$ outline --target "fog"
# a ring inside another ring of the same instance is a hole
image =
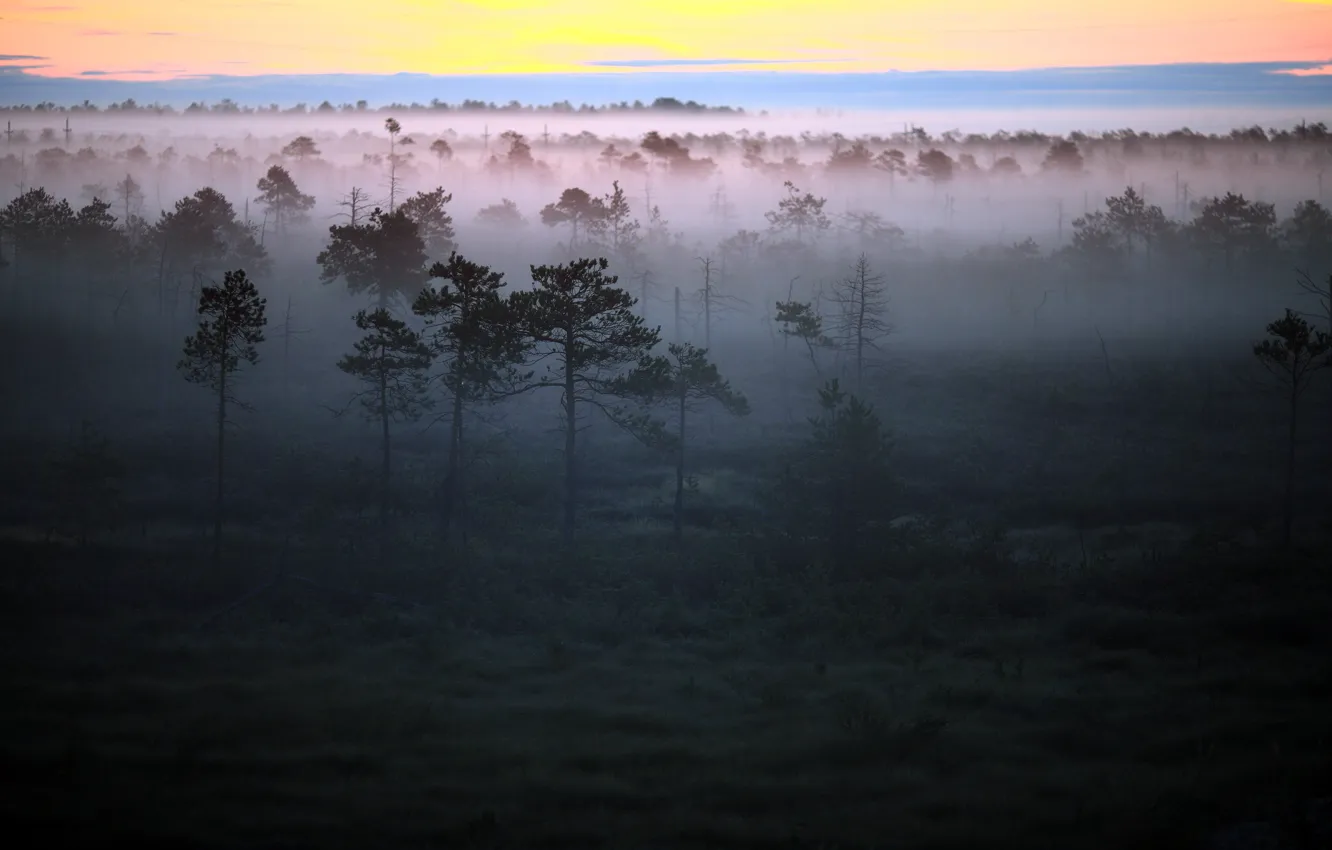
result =
[[[1094,288],[1051,261],[1040,274],[998,284],[996,266],[962,262],[967,255],[1032,239],[1046,258],[1072,245],[1075,221],[1131,187],[1170,219],[1187,224],[1204,200],[1231,192],[1273,206],[1279,219],[1288,219],[1299,202],[1318,199],[1328,156],[1327,139],[1250,141],[1173,127],[1125,145],[1124,126],[1071,134],[1086,165],[1079,173],[1041,167],[1056,136],[1022,125],[982,126],[985,117],[951,116],[972,129],[923,130],[887,114],[685,118],[650,112],[632,118],[519,115],[404,116],[395,178],[397,199],[442,186],[453,196],[449,205],[462,253],[505,272],[511,285],[522,285],[528,264],[565,260],[567,234],[540,224],[539,211],[571,186],[600,197],[618,180],[635,218],[647,228],[651,204],[664,219],[658,250],[645,254],[641,267],[613,269],[629,277],[650,268],[668,298],[676,285],[691,299],[699,286],[696,259],[714,256],[729,292],[750,302],[748,332],[760,333],[768,308],[798,274],[797,294],[807,300],[842,275],[862,250],[892,278],[898,343],[964,344],[975,335],[1030,331],[1032,312],[1050,287],[1059,287],[1061,298],[1046,314],[1052,334],[1083,335],[1093,326],[1131,334],[1150,333],[1184,318],[1200,333],[1244,332],[1288,299],[1291,262],[1252,267],[1221,285],[1196,269],[1150,268],[1138,257],[1127,280]],[[29,115],[13,127],[27,142],[12,142],[0,164],[6,202],[23,187],[40,186],[77,209],[99,195],[123,223],[127,212],[151,224],[176,201],[207,185],[226,195],[240,218],[257,227],[276,269],[266,288],[275,303],[291,296],[322,321],[352,309],[338,287],[317,286],[314,260],[330,225],[346,219],[351,190],[366,194],[365,209],[389,204],[385,116],[144,117],[78,116],[67,145],[60,124]],[[721,245],[743,230],[780,242],[764,218],[786,194],[785,180],[822,199],[831,222],[802,258],[733,257]],[[254,185],[273,163],[285,166],[302,192],[315,196],[309,222],[272,243]],[[902,152],[903,168],[915,172],[920,154],[938,148],[957,164],[949,180],[886,172],[871,159],[890,149]],[[709,160],[691,173],[639,148],[644,133],[654,130],[679,140],[692,160]],[[476,212],[508,198],[529,224],[496,232],[476,225]],[[532,168],[511,164],[505,131],[521,133],[535,161]],[[279,151],[299,134],[315,140],[318,156],[284,158]],[[829,157],[863,139],[868,157],[828,169]],[[879,238],[853,234],[852,214],[878,215]],[[608,145],[625,155],[639,153],[638,169],[603,160]],[[128,207],[114,186],[128,174],[141,188]],[[151,293],[131,284],[119,316],[135,315],[130,301]],[[1020,174],[997,174],[995,164],[1010,158]],[[428,148],[438,138],[450,146],[442,158]],[[753,160],[744,161],[746,142],[754,146]],[[754,341],[735,337],[742,350]]]
[[[393,114],[419,132],[437,135],[450,129],[467,136],[480,136],[487,124],[494,133],[510,128],[534,136],[546,125],[554,133],[578,133],[586,129],[602,134],[638,137],[650,129],[668,133],[711,132],[821,135],[839,131],[849,137],[891,134],[908,126],[925,126],[937,136],[946,131],[987,134],[1033,130],[1058,136],[1079,132],[1093,135],[1130,128],[1139,132],[1163,133],[1187,128],[1200,133],[1226,135],[1233,129],[1255,126],[1290,130],[1302,122],[1311,124],[1326,119],[1326,110],[1317,106],[1237,107],[1200,106],[1071,108],[1066,106],[990,109],[932,107],[893,109],[834,107],[819,109],[781,108],[700,107],[712,110],[608,107],[589,112],[571,106],[568,111],[547,107],[491,105],[482,111],[453,106],[441,111],[423,105],[361,108],[345,103],[326,112],[304,106],[283,109],[270,107],[242,113],[236,104],[204,106],[202,113],[172,108],[165,114],[156,114],[153,106],[129,101],[135,108],[60,112],[25,109],[5,110],[5,120],[14,131],[24,130],[34,137],[47,126],[59,133],[68,117],[77,142],[87,133],[135,133],[147,136],[215,135],[220,139],[258,135],[282,137],[323,130],[340,133],[352,130],[383,134],[382,119]]]
[[[394,802],[364,790],[362,831],[409,843],[499,831],[518,842],[678,837],[670,846],[767,846],[803,828],[840,846],[872,846],[895,829],[874,808],[899,792],[950,817],[909,812],[910,846],[986,846],[958,823],[995,823],[1007,793],[1040,835],[1091,848],[1106,835],[1202,837],[1226,826],[1215,807],[1158,824],[1158,800],[1212,800],[1296,775],[1300,802],[1316,796],[1318,710],[1267,684],[1267,672],[1326,694],[1332,384],[1323,332],[1332,332],[1332,217],[1326,208],[1332,141],[1325,124],[1284,111],[776,112],[760,115],[395,114],[386,111],[325,115],[13,114],[0,159],[4,543],[22,569],[4,590],[14,636],[7,669],[35,690],[9,723],[33,739],[32,772],[77,750],[82,779],[36,778],[32,788],[78,801],[135,798],[112,832],[185,836],[214,815],[228,846],[246,839],[219,797],[126,766],[164,758],[203,788],[222,788],[225,715],[245,760],[266,764],[290,747],[300,787],[346,802],[320,747],[342,746],[417,808],[394,821]],[[452,280],[422,273],[454,254],[504,275],[493,323],[520,352],[504,380],[433,350],[426,389],[391,415],[362,403],[398,380],[347,366],[366,330],[354,317],[381,307],[420,346],[439,339],[417,296]],[[615,321],[645,335],[588,364],[560,373],[559,324],[534,296],[579,258],[602,258],[627,298]],[[188,380],[207,305],[241,271],[265,301],[262,339],[217,376]],[[1142,791],[1149,749],[1166,769],[1201,773],[1190,736],[1209,699],[1252,699],[1219,728],[1214,784]],[[998,741],[1067,761],[1098,825],[1048,815],[1047,779]],[[92,664],[89,704],[103,704],[139,675],[142,703],[97,723],[44,678],[74,677]],[[673,342],[703,350],[695,396],[631,391],[680,355]],[[705,792],[709,770],[721,779],[692,839],[625,777],[639,776],[679,806]],[[809,771],[811,787],[847,787],[825,805],[778,779],[762,818],[734,819],[782,763]],[[477,784],[425,792],[416,752],[473,770]],[[339,836],[331,821],[302,833],[305,802],[265,813],[264,835]],[[249,694],[230,716],[202,695],[213,676]],[[404,211],[412,235],[391,243],[374,211]],[[498,766],[504,733],[524,741],[524,768]],[[964,800],[953,776],[967,762],[990,770]],[[1265,338],[1301,348],[1294,363],[1254,351]],[[167,739],[136,732],[170,701]],[[1084,776],[1113,775],[1123,798],[1107,801]],[[1288,728],[1283,759],[1269,758],[1264,729]],[[750,752],[733,765],[707,754],[736,739]],[[905,785],[885,776],[887,762],[929,777]],[[190,815],[167,817],[147,789]],[[317,734],[300,717],[336,717]]]
[[[586,129],[601,134],[638,138],[649,130],[670,133],[764,132],[770,135],[840,132],[848,137],[886,135],[909,126],[925,126],[937,135],[949,130],[965,134],[1029,130],[1055,135],[1079,132],[1094,135],[1131,128],[1139,132],[1163,133],[1187,128],[1200,133],[1225,135],[1237,127],[1292,128],[1302,122],[1326,121],[1326,109],[1294,106],[1236,108],[1205,106],[1071,108],[1066,106],[992,109],[929,107],[891,110],[849,107],[740,109],[711,113],[649,109],[565,113],[528,107],[515,111],[501,105],[482,112],[461,110],[435,111],[425,106],[397,110],[387,107],[360,110],[346,104],[326,113],[307,107],[297,115],[288,108],[239,116],[222,111],[197,114],[176,110],[170,115],[155,115],[151,106],[139,103],[133,112],[105,110],[64,115],[16,112],[5,116],[12,127],[35,135],[46,126],[61,131],[66,116],[77,133],[133,132],[148,135],[242,137],[251,134],[282,137],[317,131],[382,133],[382,121],[387,113],[410,122],[415,131],[437,136],[450,130],[478,139],[488,125],[493,133],[511,129],[535,138],[547,127],[551,133],[576,135]],[[238,116],[245,126],[237,130]]]

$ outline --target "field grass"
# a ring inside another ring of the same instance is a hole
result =
[[[22,782],[7,795],[10,822],[38,826],[43,834],[196,846],[761,847],[799,839],[813,847],[1132,846],[1196,837],[1236,816],[1307,799],[1326,781],[1332,680],[1329,571],[1311,556],[1268,561],[1255,554],[1046,572],[930,556],[915,578],[829,588],[809,576],[779,580],[693,561],[679,573],[611,577],[610,557],[562,580],[567,596],[553,593],[540,565],[451,582],[453,591],[424,609],[330,591],[290,577],[220,617],[208,577],[170,557],[61,556],[16,542],[9,552],[38,560],[40,572],[6,597],[4,756]]]
[[[1319,846],[1297,812],[1332,792],[1332,549],[1316,515],[1326,516],[1327,476],[1302,475],[1299,545],[1284,552],[1271,537],[1282,420],[1248,391],[1212,389],[1191,372],[1139,368],[1033,355],[957,360],[897,375],[880,390],[880,410],[897,435],[900,520],[881,532],[875,568],[856,581],[832,582],[820,559],[765,528],[763,493],[783,446],[802,435],[801,415],[700,429],[686,543],[677,550],[669,539],[669,470],[606,434],[589,434],[600,461],[590,466],[578,551],[558,546],[559,457],[541,452],[540,422],[521,450],[502,440],[475,481],[474,536],[466,553],[440,543],[427,504],[439,457],[403,449],[393,561],[374,563],[372,508],[335,428],[299,444],[253,420],[235,441],[232,511],[222,568],[207,559],[208,434],[120,427],[114,444],[130,469],[122,527],[82,549],[45,529],[41,465],[66,435],[16,431],[9,439],[0,656],[7,693],[0,716],[0,749],[11,779],[2,807],[15,836],[169,847],[778,848],[1194,848],[1245,821],[1262,821],[1292,848]],[[1313,441],[1304,471],[1325,469],[1326,446]]]

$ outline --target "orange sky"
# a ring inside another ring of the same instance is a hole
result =
[[[586,63],[660,59],[800,60],[801,64],[744,66],[805,71],[1000,69],[1191,62],[1325,62],[1332,58],[1332,0],[853,0],[272,0],[0,0],[0,64],[27,66],[33,74],[68,77],[94,71],[103,78],[146,79],[192,74],[326,73],[528,73],[609,70]]]

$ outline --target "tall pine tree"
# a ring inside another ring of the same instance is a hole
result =
[[[178,364],[187,381],[209,387],[216,393],[216,481],[213,561],[219,560],[224,500],[224,480],[225,432],[228,405],[248,407],[233,395],[235,374],[242,362],[253,365],[258,362],[257,344],[264,341],[263,328],[267,323],[265,302],[243,270],[226,272],[223,286],[206,286],[201,289],[198,312],[201,317],[197,332],[186,338],[183,357]]]
[[[444,362],[441,381],[449,393],[451,404],[449,454],[443,513],[446,528],[457,528],[466,543],[464,424],[468,406],[490,400],[532,376],[518,372],[529,345],[514,320],[508,301],[500,295],[504,286],[503,275],[453,252],[447,263],[435,263],[430,270],[430,279],[443,281],[438,287],[428,286],[417,297],[412,310],[427,321],[424,336],[436,358]]]

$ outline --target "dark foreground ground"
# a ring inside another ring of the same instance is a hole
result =
[[[1210,369],[1151,364],[1014,355],[901,368],[878,407],[897,434],[904,521],[880,537],[879,569],[862,580],[833,583],[817,557],[775,549],[759,498],[782,446],[805,432],[774,417],[702,440],[685,546],[677,552],[668,536],[669,470],[607,437],[591,473],[578,554],[558,549],[559,458],[509,435],[478,470],[473,543],[465,556],[437,541],[428,510],[402,510],[390,563],[377,564],[365,480],[333,437],[297,441],[253,418],[235,440],[233,513],[221,566],[208,558],[209,433],[130,417],[110,432],[128,470],[121,527],[81,549],[47,521],[59,505],[42,473],[70,432],[11,426],[5,458],[0,739],[8,786],[0,804],[11,833],[29,844],[78,839],[86,846],[349,848],[1062,848],[1331,847],[1324,802],[1332,793],[1332,549],[1327,544],[1326,431],[1309,419],[1296,547],[1283,551],[1273,536],[1283,423],[1270,398],[1219,380],[1244,360]],[[441,455],[402,447],[401,504],[423,504]]]

